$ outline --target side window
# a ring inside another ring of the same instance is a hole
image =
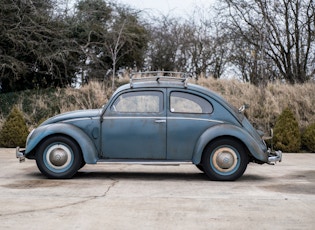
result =
[[[125,93],[119,96],[113,104],[111,108],[112,111],[115,111],[121,113],[158,113],[162,111],[163,109],[163,94],[162,92],[154,91],[140,91],[138,92],[133,92]]]
[[[211,104],[208,101],[201,97],[192,94],[180,92],[172,92],[170,96],[170,108],[171,112],[176,113],[190,113],[201,114],[206,113],[208,114],[213,112],[213,108]]]

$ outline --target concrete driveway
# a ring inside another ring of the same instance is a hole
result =
[[[315,229],[315,154],[284,154],[283,162],[275,166],[250,164],[242,178],[235,182],[218,182],[208,181],[205,175],[192,165],[170,166],[144,166],[115,164],[86,165],[72,180],[48,180],[39,173],[35,161],[28,160],[24,163],[20,164],[16,158],[14,149],[0,149],[0,229],[131,229],[283,229]]]

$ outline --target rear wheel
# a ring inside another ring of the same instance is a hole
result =
[[[49,178],[61,179],[62,178],[70,178],[78,171],[81,166],[83,161],[81,151],[78,145],[74,141],[67,137],[61,136],[56,136],[49,138],[42,142],[37,150],[36,155],[36,162],[38,167],[41,172]]]
[[[208,177],[212,180],[230,181],[235,180],[242,176],[246,169],[249,161],[249,158],[242,144],[234,139],[224,138],[225,139],[220,139],[209,144],[206,148],[203,154],[202,160],[202,164],[204,171]]]

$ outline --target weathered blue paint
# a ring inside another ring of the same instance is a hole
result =
[[[94,144],[89,136],[83,131],[77,127],[73,125],[65,123],[52,123],[54,124],[43,125],[34,130],[30,135],[28,139],[25,154],[26,157],[35,150],[38,144],[44,139],[50,136],[55,135],[65,135],[70,137],[74,139],[79,145],[82,151],[83,156],[86,163],[91,164],[95,164],[98,159],[98,152]]]
[[[168,117],[167,122],[167,159],[172,160],[191,160],[194,152],[195,144],[204,131],[209,127],[213,126],[217,122],[209,119],[194,118],[190,118],[186,115],[187,116]]]
[[[232,137],[237,139],[241,141],[248,149],[250,154],[257,159],[263,162],[268,162],[268,157],[267,148],[263,142],[255,140],[250,134],[243,129],[237,126],[229,124],[220,124],[206,130],[199,138],[196,144],[194,151],[194,155],[192,161],[195,164],[199,164],[201,161],[202,154],[204,150],[208,143],[217,138],[224,137]]]
[[[66,121],[69,120],[73,120],[84,119],[88,118],[99,117],[102,112],[102,110],[100,109],[96,109],[92,110],[81,110],[69,112],[57,115],[53,117],[48,119],[41,124],[41,126],[43,126],[47,124],[49,124]]]
[[[140,90],[136,89],[127,91],[123,90],[119,93],[115,95],[109,104],[109,106],[102,119],[101,130],[102,158],[109,159],[113,158],[118,159],[152,159],[166,160],[166,113],[165,105],[161,107],[159,112],[149,113],[134,113],[126,112],[122,113],[111,110],[111,106],[120,95],[123,95],[128,92],[134,93],[147,91],[149,93],[154,92],[158,94],[163,105],[166,98],[166,91],[163,89],[144,89]]]

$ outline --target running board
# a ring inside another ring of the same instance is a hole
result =
[[[175,161],[157,160],[142,160],[124,159],[101,159],[99,160],[98,160],[97,164],[101,163],[104,164],[130,164],[147,165],[166,166],[178,166],[184,164],[192,164],[192,162],[190,161]]]

